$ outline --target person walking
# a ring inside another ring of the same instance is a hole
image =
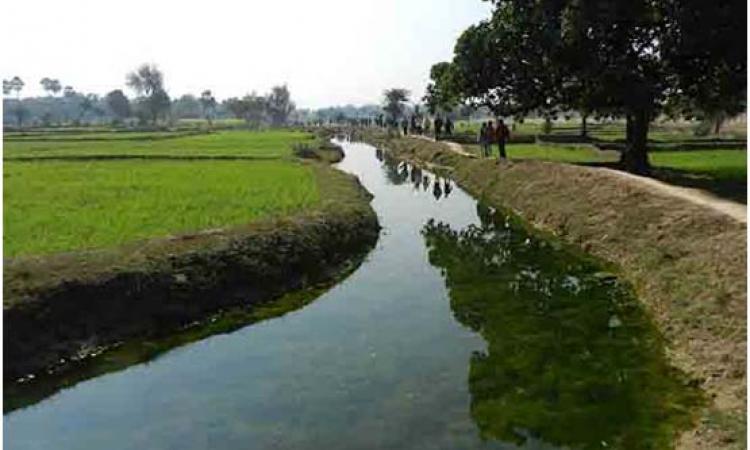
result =
[[[447,117],[445,123],[445,133],[447,137],[452,137],[452,136],[454,125],[450,117]]]
[[[499,119],[498,124],[496,131],[496,138],[498,145],[498,150],[499,152],[498,159],[507,159],[505,145],[510,136],[510,132],[502,119]]]
[[[435,119],[434,121],[435,131],[435,140],[440,140],[443,124],[442,118],[438,115]]]
[[[487,156],[487,126],[485,122],[482,122],[479,132],[478,139],[478,143],[480,147],[481,154],[482,158]]]
[[[496,139],[496,131],[492,121],[491,120],[487,122],[487,134],[486,147],[487,145],[486,154],[487,157],[491,157],[492,151],[492,145]]]

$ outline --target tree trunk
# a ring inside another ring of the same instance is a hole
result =
[[[723,117],[720,116],[715,119],[714,128],[714,134],[717,135],[719,134],[721,127],[723,123]]]
[[[586,138],[588,134],[587,129],[587,116],[588,115],[584,114],[581,117],[581,137]]]
[[[620,162],[624,169],[630,172],[640,174],[648,174],[650,167],[647,150],[647,139],[650,121],[650,115],[648,111],[642,110],[627,115],[626,133],[627,137],[626,148],[622,151]]]

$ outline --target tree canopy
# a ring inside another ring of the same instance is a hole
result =
[[[266,103],[267,111],[273,126],[281,126],[286,124],[291,113],[295,108],[295,104],[291,100],[291,95],[286,85],[274,86],[266,99]]]
[[[153,124],[157,122],[159,115],[168,110],[170,105],[170,99],[164,88],[163,74],[155,65],[143,64],[134,71],[128,74],[126,78],[126,85],[135,91],[140,97],[137,101],[137,103],[143,111],[144,115],[150,118]]]
[[[744,109],[746,92],[745,3],[739,0],[731,0],[719,6],[696,0],[564,0],[546,1],[524,0],[493,0],[494,9],[490,18],[468,28],[457,41],[451,64],[438,63],[433,68],[427,95],[428,103],[438,104],[459,99],[477,106],[486,106],[498,116],[522,116],[533,111],[543,114],[553,114],[562,109],[612,116],[624,116],[628,123],[627,146],[620,160],[627,169],[638,172],[648,171],[646,142],[649,124],[670,100],[678,99],[682,110],[697,108],[714,113],[720,111],[732,114]],[[700,30],[711,30],[708,35]]]

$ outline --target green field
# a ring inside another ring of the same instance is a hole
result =
[[[84,134],[89,137],[97,136],[98,140],[70,141],[74,133],[45,134],[43,141],[5,139],[4,170],[4,256],[36,255],[117,246],[131,241],[243,224],[262,218],[290,214],[316,205],[320,202],[315,175],[310,167],[292,158],[291,148],[294,143],[313,139],[311,134],[288,131],[270,131],[264,132],[230,131],[184,137],[164,137],[165,133],[126,133],[106,131]],[[224,161],[201,157],[234,156],[249,159]],[[133,156],[148,156],[150,159],[132,159]],[[159,140],[143,140],[154,136]],[[185,156],[196,159],[179,160]]]
[[[110,161],[106,162],[51,162],[39,163],[17,162],[5,163],[4,218],[4,255],[38,254],[117,245],[129,241],[156,236],[243,224],[261,217],[292,213],[314,205],[319,201],[316,183],[310,168],[301,164],[279,161],[217,161],[213,162],[155,161]]]
[[[81,157],[146,156],[150,157],[171,156],[225,156],[259,158],[274,158],[290,156],[293,143],[312,139],[311,134],[291,131],[265,131],[261,132],[241,131],[222,131],[209,134],[189,136],[178,136],[166,139],[144,140],[142,132],[133,134],[133,139],[123,139],[121,133],[102,133],[102,140],[92,140],[93,135],[87,135],[87,140],[69,140],[69,134],[59,135],[61,139],[52,139],[49,135],[43,140],[23,140],[5,139],[4,144],[4,160],[17,158],[72,157]],[[114,134],[111,139],[106,138]]]
[[[648,156],[654,169],[653,176],[669,183],[706,190],[722,197],[745,203],[747,202],[747,151],[740,149],[724,149],[707,147],[702,149],[673,151],[651,151]],[[510,144],[505,147],[509,160],[535,159],[575,164],[598,165],[603,164],[608,165],[617,163],[620,155],[615,151],[600,151],[590,146],[583,146],[556,144]],[[464,149],[476,155],[480,154],[478,145],[463,145]],[[497,146],[493,145],[493,157],[497,157]]]

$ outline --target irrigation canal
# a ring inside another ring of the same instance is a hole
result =
[[[221,449],[490,448],[664,448],[673,438],[675,430],[690,423],[688,412],[697,397],[663,358],[661,340],[629,289],[590,259],[529,231],[515,219],[484,206],[448,180],[391,158],[388,154],[362,143],[342,142],[346,155],[339,168],[356,175],[371,193],[383,230],[376,248],[353,274],[305,307],[292,313],[173,349],[154,360],[78,383],[28,407],[4,415],[4,441],[6,449]]]

